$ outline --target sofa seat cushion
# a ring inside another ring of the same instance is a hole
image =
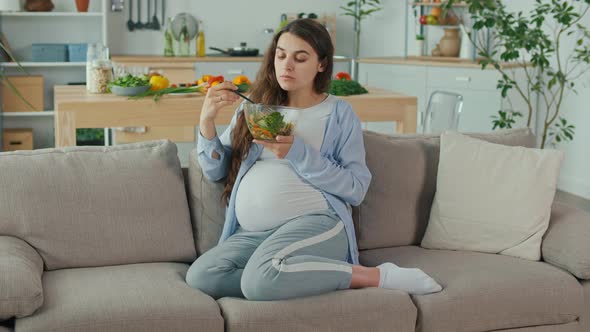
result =
[[[14,237],[0,235],[0,321],[6,319],[13,317],[24,317],[30,315],[43,304],[42,276],[43,270],[43,261],[37,252],[28,244],[22,240]]]
[[[582,331],[590,331],[590,280],[585,280],[581,282],[581,283],[584,290],[584,298],[585,302],[583,312],[581,319],[581,324],[583,327]]]
[[[184,280],[188,266],[180,263],[146,263],[142,264],[89,268],[68,269],[45,272],[43,279],[43,286],[45,294],[45,304],[33,315],[16,321],[16,331],[111,331],[187,331],[191,330],[212,331],[223,331],[224,323],[218,306],[214,299],[203,293],[188,286]]]
[[[342,290],[321,295],[280,301],[248,301],[244,299],[226,297],[218,300],[226,323],[226,331],[254,332],[289,331],[387,331],[391,332],[402,331],[414,331],[416,320],[416,308],[407,294],[397,291],[374,288],[352,290]]]
[[[421,269],[440,283],[443,288],[442,292],[421,296],[413,296],[414,302],[418,308],[418,331],[456,332],[465,331],[485,331],[543,325],[562,324],[575,321],[580,317],[583,306],[583,298],[582,287],[572,275],[558,268],[543,262],[529,261],[508,256],[464,251],[430,250],[414,246],[399,247],[369,250],[360,252],[361,265],[373,266],[389,261],[403,267],[416,267]]]

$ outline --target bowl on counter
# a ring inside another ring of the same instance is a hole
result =
[[[274,105],[255,104],[246,102],[243,106],[244,113],[247,125],[250,132],[255,139],[267,141],[276,141],[276,135],[287,136],[293,135],[296,124],[302,110],[297,108]]]
[[[135,96],[139,94],[143,93],[149,90],[150,89],[150,85],[141,86],[129,87],[125,87],[114,85],[112,86],[111,87],[111,92],[116,95],[123,96]]]

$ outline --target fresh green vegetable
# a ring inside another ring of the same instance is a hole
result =
[[[149,81],[149,77],[145,75],[135,76],[134,76],[130,74],[126,74],[126,75],[120,77],[113,81],[109,84],[111,86],[130,87],[145,86],[150,84]]]
[[[250,84],[246,83],[242,83],[237,85],[238,89],[238,92],[244,93],[248,91],[250,87]]]
[[[333,95],[344,96],[362,94],[368,93],[369,92],[356,81],[352,80],[332,80],[331,83],[329,93]]]
[[[274,112],[267,115],[264,115],[260,113],[251,115],[249,120],[247,122],[252,134],[256,139],[269,140],[274,140],[277,135],[286,136],[291,135],[293,124],[284,122],[284,116],[279,112]]]
[[[260,126],[267,129],[272,133],[276,133],[286,125],[284,121],[284,117],[281,113],[277,112],[273,112],[262,119],[259,123]],[[262,125],[263,122],[265,122],[265,126]]]
[[[203,92],[203,86],[194,86],[192,87],[170,87],[158,90],[149,90],[143,93],[130,97],[130,99],[138,99],[149,96],[153,96],[154,101],[158,101],[163,95],[173,93],[178,94],[182,93],[186,93]]]

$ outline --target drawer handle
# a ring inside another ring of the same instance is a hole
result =
[[[456,77],[456,81],[466,82],[470,82],[471,80],[471,78],[469,77]]]
[[[235,69],[233,70],[229,70],[226,72],[230,75],[241,75],[245,72],[243,70],[239,69]]]
[[[9,145],[21,145],[23,144],[22,141],[9,141]]]

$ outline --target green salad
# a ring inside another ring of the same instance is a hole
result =
[[[290,136],[293,129],[293,123],[284,121],[284,116],[279,112],[274,112],[269,114],[257,113],[251,114],[247,122],[249,128],[254,138],[264,140],[275,140],[277,135],[286,136]]]
[[[145,75],[135,76],[130,74],[126,74],[126,75],[120,77],[113,81],[108,85],[112,86],[129,87],[134,87],[150,85],[149,81],[149,77]]]

